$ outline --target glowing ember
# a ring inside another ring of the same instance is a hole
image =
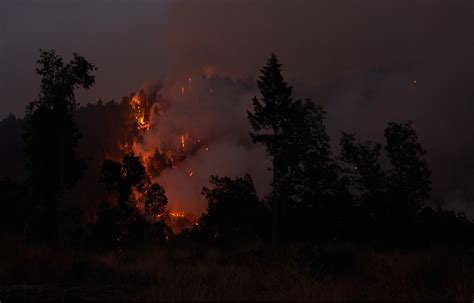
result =
[[[134,95],[130,101],[130,105],[132,109],[132,113],[134,116],[139,130],[148,130],[150,127],[149,123],[146,121],[145,114],[145,110],[144,105],[143,105],[141,100],[138,95]]]
[[[186,143],[189,137],[189,136],[186,132],[186,134],[180,136],[181,147],[184,151],[186,144]]]
[[[185,138],[183,134],[181,137],[181,146],[184,150],[185,146]]]
[[[169,213],[171,217],[179,218],[183,218],[185,217],[185,213],[183,212],[171,212]]]

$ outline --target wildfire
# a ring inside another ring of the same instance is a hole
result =
[[[186,146],[186,142],[188,141],[189,136],[186,132],[186,134],[180,136],[181,148],[184,150]]]
[[[130,105],[132,109],[132,112],[134,116],[138,126],[139,131],[140,130],[147,130],[150,128],[150,124],[146,121],[145,112],[145,110],[141,100],[138,95],[134,95],[130,101]]]
[[[209,150],[206,138],[195,138],[192,133],[188,133],[189,129],[178,129],[174,136],[175,139],[167,139],[162,145],[150,147],[143,143],[144,133],[152,130],[157,125],[150,122],[151,103],[147,102],[156,102],[142,91],[138,91],[129,100],[130,115],[135,121],[135,130],[138,131],[138,136],[133,138],[131,142],[127,142],[120,144],[121,149],[125,151],[133,150],[135,154],[140,156],[146,171],[150,177],[155,182],[160,182],[160,176],[164,170],[178,169],[182,170],[186,177],[193,177],[196,173],[180,163],[196,153]],[[168,222],[174,233],[178,233],[182,230],[193,226],[197,220],[192,213],[186,213],[175,209],[166,215]],[[173,94],[175,98],[179,95],[179,89],[182,95],[192,94],[192,77],[186,77],[176,89]],[[146,214],[140,193],[134,191],[134,197],[137,202],[135,206],[141,213]],[[154,109],[158,115],[166,115],[167,107],[161,105],[161,98]],[[163,219],[160,214],[150,219],[157,220]],[[171,197],[170,202],[170,207],[176,207],[173,202]],[[214,92],[210,87],[210,95]]]
[[[185,217],[185,213],[183,212],[173,212],[173,211],[169,213],[171,217],[179,218],[183,218]]]

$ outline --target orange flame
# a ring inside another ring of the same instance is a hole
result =
[[[132,112],[134,116],[138,126],[139,131],[140,130],[147,130],[150,128],[150,124],[146,121],[145,114],[145,110],[141,100],[138,95],[134,95],[130,101],[130,105],[132,109]]]

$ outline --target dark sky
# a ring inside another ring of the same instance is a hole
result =
[[[336,144],[341,131],[355,131],[363,138],[381,139],[386,122],[414,120],[421,139],[429,151],[429,160],[433,170],[434,199],[474,214],[474,118],[474,0],[211,0],[161,1],[144,0],[126,1],[86,0],[78,1],[2,0],[0,6],[0,118],[11,112],[21,116],[27,103],[37,95],[38,82],[34,70],[39,48],[54,49],[67,58],[75,51],[99,66],[96,85],[90,92],[78,94],[81,103],[121,98],[145,84],[156,80],[185,78],[191,72],[212,70],[218,74],[235,78],[255,78],[270,52],[276,52],[284,64],[285,75],[294,86],[297,96],[314,98],[318,102],[324,104],[328,112],[328,128]]]
[[[26,104],[36,96],[39,83],[34,71],[39,49],[54,49],[66,58],[70,58],[73,52],[79,53],[99,67],[97,74],[97,84],[88,94],[78,96],[82,102],[95,101],[100,97],[105,100],[116,99],[133,91],[142,85],[143,81],[161,77],[166,63],[164,47],[161,37],[161,30],[165,21],[165,4],[161,1],[120,1],[92,0],[44,1],[2,0],[0,15],[0,117],[4,117],[9,111],[17,115],[22,115]]]
[[[405,70],[419,69],[432,72],[443,70],[471,69],[473,62],[474,2],[469,0],[396,0],[391,1],[361,0],[326,0],[322,1],[280,0],[199,1],[105,0],[60,1],[42,0],[3,0],[0,18],[0,117],[9,112],[21,115],[26,103],[36,95],[38,83],[34,70],[39,48],[56,50],[67,57],[73,52],[78,52],[99,66],[96,86],[89,94],[80,96],[81,102],[94,101],[100,97],[106,100],[128,94],[147,81],[160,79],[169,74],[198,68],[207,64],[213,65],[220,73],[227,73],[235,77],[254,77],[270,51],[277,52],[287,67],[286,74],[291,80],[305,82],[311,86],[352,73],[378,67]]]

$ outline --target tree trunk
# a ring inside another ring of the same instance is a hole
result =
[[[273,149],[274,154],[273,159],[273,184],[272,203],[271,201],[272,207],[272,244],[275,249],[278,244],[278,240],[279,226],[278,222],[279,216],[279,191],[280,189],[278,177],[278,161],[275,149]]]

